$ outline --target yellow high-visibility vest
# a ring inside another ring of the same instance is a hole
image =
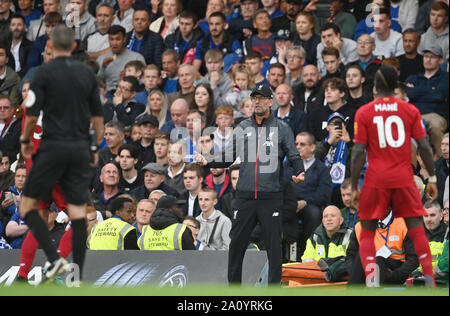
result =
[[[155,230],[149,225],[144,226],[142,230],[142,234],[138,240],[138,245],[141,250],[182,250],[182,236],[187,226],[182,224],[173,224],[161,230]]]
[[[113,217],[99,223],[92,228],[91,233],[87,241],[87,245],[88,249],[93,250],[124,250],[124,237],[132,230],[136,228],[133,226],[117,218]]]

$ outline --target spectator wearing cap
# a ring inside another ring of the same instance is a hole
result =
[[[256,30],[256,34],[249,38],[244,41],[244,55],[253,50],[259,52],[264,60],[267,60],[271,58],[275,51],[274,46],[275,41],[271,29],[272,24],[270,16],[268,12],[263,9],[259,9],[255,14],[253,20],[253,25]]]
[[[279,30],[286,30],[289,32],[288,35],[291,36],[296,33],[296,19],[297,15],[301,10],[303,6],[302,0],[285,0],[285,14],[272,20],[272,30],[273,34]]]
[[[314,16],[309,12],[305,11],[301,11],[296,17],[295,22],[296,27],[296,31],[293,35],[293,41],[294,45],[298,45],[303,47],[306,52],[306,64],[316,65],[317,61],[317,47],[321,40],[320,36],[315,33],[314,28]]]
[[[321,38],[321,43],[318,44],[317,49],[317,67],[323,77],[326,73],[326,68],[322,58],[322,52],[325,47],[334,47],[339,50],[341,62],[345,65],[354,62],[358,60],[357,47],[356,42],[350,39],[342,37],[340,28],[336,24],[328,22],[322,26],[320,34]]]
[[[431,8],[430,15],[430,26],[426,32],[427,33],[422,34],[420,41],[420,45],[418,49],[419,53],[423,55],[425,48],[431,45],[439,45],[442,50],[444,59],[449,59],[449,27],[448,23],[449,9],[449,5],[441,1],[436,1]]]
[[[140,129],[141,134],[141,138],[133,143],[140,151],[138,169],[143,166],[151,162],[155,162],[156,158],[154,150],[154,140],[156,135],[159,131],[159,121],[154,115],[144,114],[138,118],[136,122]]]
[[[178,192],[173,188],[169,186],[164,182],[166,177],[166,167],[160,165],[155,163],[149,163],[143,167],[142,170],[144,173],[144,185],[138,187],[130,192],[131,195],[135,197],[139,201],[148,198],[151,192],[155,190],[160,190],[168,195],[172,195],[179,198]]]
[[[126,76],[120,81],[116,91],[115,91],[113,99],[114,108],[114,112],[113,119],[116,118],[126,126],[131,126],[135,121],[138,115],[144,112],[145,108],[144,104],[136,102],[134,99],[137,93],[139,87],[139,83],[136,77],[130,76]]]
[[[181,211],[180,206],[184,201],[179,201],[173,196],[162,196],[156,205],[156,209],[152,215],[150,220],[150,224],[143,227],[141,236],[138,240],[138,245],[140,250],[164,250],[168,251],[173,250],[195,250],[193,235],[189,227],[182,224],[183,220],[183,216]]]
[[[436,45],[424,47],[423,65],[425,70],[416,75],[411,76],[406,79],[407,93],[409,100],[413,104],[420,110],[423,119],[426,123],[431,143],[434,147],[435,153],[435,158],[441,157],[441,141],[444,133],[448,127],[448,119],[449,115],[448,100],[449,94],[448,90],[449,78],[449,74],[439,68],[443,60],[443,55],[442,48]]]
[[[353,39],[354,33],[357,25],[357,21],[353,15],[349,13],[344,11],[344,7],[346,2],[345,0],[331,0],[330,12],[330,16],[328,18],[322,17],[315,17],[315,27],[316,33],[320,33],[319,32],[322,26],[326,23],[334,23],[339,26],[343,38]]]
[[[341,200],[340,195],[340,186],[346,178],[348,178],[350,174],[350,167],[352,142],[346,128],[345,116],[336,111],[328,117],[327,125],[326,129],[328,134],[324,141],[317,143],[315,155],[320,161],[324,162],[325,166],[330,170],[330,174],[333,185],[332,205],[339,205]]]

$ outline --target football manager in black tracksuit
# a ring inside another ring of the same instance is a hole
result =
[[[273,104],[273,96],[269,87],[260,84],[250,95],[255,106],[255,114],[250,118],[240,123],[234,131],[233,139],[222,153],[218,153],[208,158],[196,153],[196,162],[202,165],[213,168],[225,168],[231,166],[238,156],[240,160],[240,175],[237,187],[236,198],[232,204],[232,229],[230,233],[231,240],[229,254],[228,279],[230,283],[242,283],[242,266],[251,233],[258,221],[262,228],[269,261],[269,283],[279,284],[281,280],[282,258],[282,233],[281,226],[282,220],[283,192],[280,182],[282,175],[282,161],[287,156],[295,171],[294,182],[301,183],[304,179],[304,169],[302,161],[296,147],[293,133],[289,126],[277,118],[270,110]]]

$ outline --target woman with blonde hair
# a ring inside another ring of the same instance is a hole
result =
[[[147,105],[143,113],[139,115],[136,119],[137,120],[146,114],[155,116],[159,122],[159,130],[166,123],[168,116],[169,118],[168,111],[168,106],[167,99],[164,93],[159,90],[152,90],[149,94],[147,101]]]

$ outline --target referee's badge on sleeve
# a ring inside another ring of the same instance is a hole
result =
[[[27,94],[26,100],[25,101],[25,105],[27,108],[31,108],[35,103],[36,101],[36,97],[35,93],[31,90],[29,90]]]

